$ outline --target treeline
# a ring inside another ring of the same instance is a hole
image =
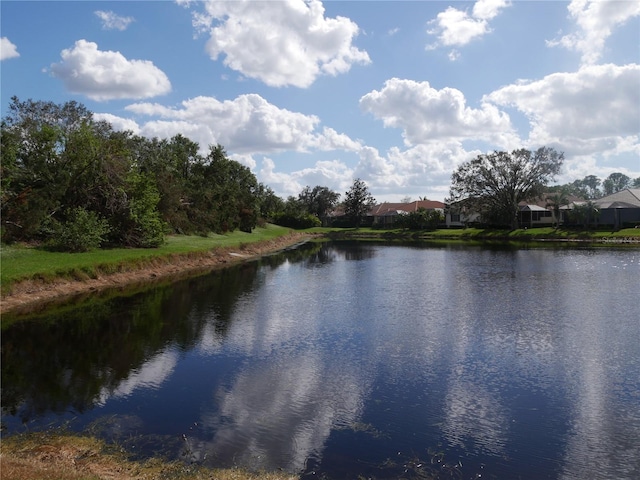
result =
[[[640,188],[640,177],[633,179],[623,173],[615,172],[603,180],[594,175],[585,176],[583,179],[562,185],[549,187],[549,192],[562,192],[567,195],[573,195],[588,200],[598,199],[603,196],[609,195],[628,188]]]
[[[179,134],[168,140],[148,139],[129,132],[115,132],[109,123],[94,120],[92,113],[80,104],[71,101],[62,105],[40,101],[20,101],[14,96],[1,126],[2,241],[38,241],[60,249],[78,251],[104,245],[142,247],[156,247],[164,241],[164,235],[171,232],[192,233],[225,232],[237,229],[249,231],[256,226],[262,208],[268,208],[272,191],[259,183],[248,168],[228,158],[222,145],[212,146],[206,156],[200,155],[198,144]]]
[[[18,241],[35,242],[64,251],[84,251],[103,246],[155,247],[163,243],[167,233],[193,234],[222,233],[238,229],[249,232],[260,223],[267,221],[294,228],[306,228],[320,225],[329,212],[337,206],[340,194],[322,186],[307,187],[297,196],[283,200],[268,187],[258,182],[250,169],[229,158],[221,145],[210,146],[207,155],[200,154],[198,144],[180,134],[168,139],[146,138],[129,131],[115,131],[109,123],[95,120],[92,113],[81,104],[72,101],[61,105],[43,101],[21,101],[14,96],[1,125],[1,191],[2,241],[8,243]],[[357,180],[346,195],[344,209],[350,222],[357,223],[363,212],[374,202],[364,182]]]

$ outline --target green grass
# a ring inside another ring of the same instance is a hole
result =
[[[59,276],[78,278],[89,278],[96,275],[96,269],[103,271],[117,271],[124,266],[139,264],[154,258],[206,251],[222,247],[236,247],[273,239],[288,234],[290,229],[268,224],[265,228],[257,228],[251,234],[238,231],[222,235],[211,234],[207,237],[179,235],[168,237],[164,245],[156,249],[126,248],[96,250],[83,253],[69,253],[48,251],[40,248],[27,247],[22,245],[2,245],[0,252],[0,282],[5,292],[12,283],[20,280],[36,278],[49,279]]]
[[[399,229],[375,229],[366,227],[358,229],[333,229],[327,228],[309,229],[321,233],[342,232],[349,236],[376,236],[393,235],[418,236],[426,238],[469,238],[478,239],[482,238],[489,239],[493,238],[500,239],[560,239],[564,240],[577,239],[591,239],[595,241],[610,238],[633,238],[640,241],[640,229],[629,228],[616,231],[608,230],[582,230],[545,227],[512,230],[506,229],[458,228],[423,231],[415,231]]]

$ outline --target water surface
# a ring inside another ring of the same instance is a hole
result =
[[[122,443],[142,456],[157,454],[212,466],[238,465],[253,469],[283,469],[293,473],[331,478],[422,478],[427,474],[437,478],[640,478],[640,249],[528,249],[335,243],[320,245],[309,244],[294,251],[134,295],[43,314],[11,325],[2,330],[2,422],[8,433],[67,424],[73,429],[88,430]]]

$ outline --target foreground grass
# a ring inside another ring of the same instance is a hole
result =
[[[290,229],[268,224],[265,228],[257,228],[251,233],[237,231],[223,235],[196,236],[178,235],[168,237],[164,245],[156,249],[124,248],[97,250],[81,253],[54,252],[22,245],[3,245],[0,251],[0,281],[3,293],[8,291],[13,283],[18,281],[39,278],[45,281],[59,276],[75,278],[93,278],[100,272],[115,272],[147,262],[155,258],[193,254],[218,248],[233,247],[241,248],[246,245],[271,240],[288,234]]]
[[[292,480],[296,477],[282,473],[271,473],[267,472],[253,473],[237,469],[208,469],[203,467],[154,459],[136,463],[127,459],[125,452],[94,437],[55,433],[42,432],[14,436],[3,438],[0,447],[0,475],[3,480],[104,480],[160,480],[164,479],[187,480]]]

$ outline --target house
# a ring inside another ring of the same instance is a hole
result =
[[[525,227],[531,228],[545,226],[552,226],[556,224],[556,219],[552,208],[547,208],[535,203],[522,202],[519,204],[518,221],[519,225],[524,228]],[[561,219],[560,223],[562,223],[562,210],[560,214]]]
[[[529,228],[536,227],[553,226],[557,224],[564,224],[567,220],[567,206],[560,206],[559,219],[556,219],[553,207],[549,205],[548,198],[554,193],[546,193],[536,198],[520,202],[518,205],[518,225]],[[464,208],[464,200],[450,206],[446,215],[446,221],[447,227],[462,227],[472,223],[481,223],[483,220],[480,214]],[[579,197],[569,195],[567,199],[569,203],[574,202],[578,203],[582,201]]]
[[[402,215],[418,211],[419,209],[434,210],[444,214],[445,205],[443,202],[428,200],[420,200],[408,203],[394,203],[384,202],[373,207],[369,214],[373,217],[373,225],[377,226],[388,227],[393,225],[398,215]]]
[[[470,199],[464,199],[448,204],[445,211],[445,223],[447,228],[463,228],[471,224],[481,223],[481,214],[476,212],[473,207],[473,201]]]
[[[597,219],[598,225],[610,225],[614,228],[623,228],[626,226],[635,226],[640,225],[640,188],[628,188],[593,201],[599,212]]]

